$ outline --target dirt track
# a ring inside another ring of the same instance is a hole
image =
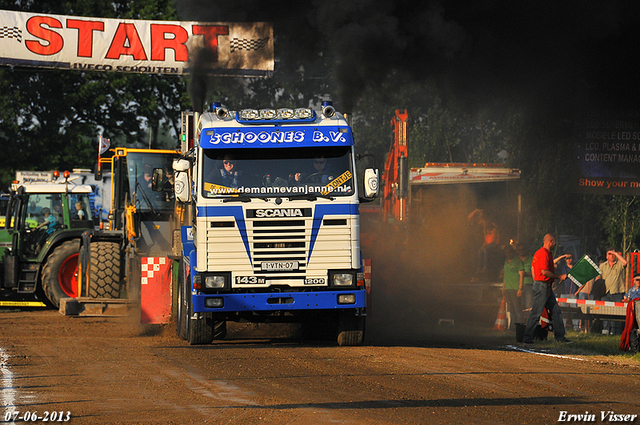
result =
[[[640,401],[637,396],[640,371],[637,367],[528,353],[505,348],[504,337],[461,341],[451,332],[446,337],[433,335],[431,344],[371,344],[360,347],[339,347],[332,344],[305,344],[287,338],[226,340],[207,346],[190,346],[175,337],[172,328],[142,327],[129,318],[66,318],[55,311],[0,312],[0,377],[2,381],[0,400],[8,411],[33,412],[69,412],[73,424],[166,423],[178,424],[215,423],[409,423],[556,423],[562,410],[572,414],[594,413],[599,424],[601,411],[631,414],[640,414]]]

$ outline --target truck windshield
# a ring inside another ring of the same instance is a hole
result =
[[[129,152],[127,158],[128,176],[132,194],[136,193],[136,207],[140,210],[148,211],[165,210],[172,210],[174,206],[173,199],[173,187],[167,187],[160,191],[152,191],[152,173],[155,168],[162,168],[167,176],[172,176],[172,162],[175,155],[168,153],[160,153],[156,152],[150,153]]]
[[[264,198],[277,196],[282,197],[311,196],[349,196],[354,194],[354,175],[351,147],[332,147],[330,148],[306,148],[212,149],[204,150],[203,159],[203,166],[202,196],[209,197],[247,196]]]

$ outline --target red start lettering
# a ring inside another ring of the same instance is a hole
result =
[[[25,45],[31,52],[41,55],[53,55],[61,51],[64,44],[64,41],[61,35],[56,32],[44,27],[47,26],[51,28],[62,28],[62,24],[56,19],[52,17],[40,16],[36,16],[29,19],[26,24],[27,31],[34,36],[42,40],[43,41],[26,40]]]
[[[118,59],[123,55],[131,55],[136,60],[147,60],[147,56],[137,31],[134,24],[128,23],[120,23],[117,29],[109,49],[105,57],[108,59]],[[129,47],[126,46],[128,40]]]
[[[183,26],[172,24],[150,24],[150,52],[152,61],[164,61],[167,49],[174,50],[176,62],[188,62],[189,54],[186,44],[190,35]],[[63,28],[62,24],[58,19],[48,16],[34,16],[27,21],[27,31],[39,40],[26,40],[25,44],[28,50],[38,55],[53,55],[60,52],[64,46],[65,41],[62,35],[51,28]],[[117,60],[124,55],[132,56],[136,60],[143,61],[147,60],[148,56],[135,24],[122,22],[118,26],[104,58]],[[105,32],[105,22],[101,21],[81,19],[66,19],[66,28],[77,30],[77,53],[78,57],[92,58],[94,54],[94,32]],[[215,25],[193,25],[192,30],[194,35],[204,35],[204,42],[213,54],[213,61],[218,59],[218,35],[229,35],[229,26]]]
[[[213,54],[213,60],[217,62],[218,54],[218,35],[228,35],[229,30],[227,26],[209,26],[193,25],[192,30],[194,35],[203,35],[205,39],[205,45],[210,49]]]
[[[152,47],[151,54],[151,60],[165,61],[165,49],[173,49],[175,53],[175,60],[179,62],[184,62],[188,61],[188,51],[185,43],[187,42],[189,36],[186,30],[182,27],[178,25],[164,24],[151,24],[151,43]],[[173,35],[173,38],[167,38],[167,34]]]
[[[66,23],[67,28],[78,29],[78,44],[77,53],[79,57],[92,57],[93,37],[93,31],[104,31],[104,22],[94,21],[89,21],[74,19],[68,19]]]

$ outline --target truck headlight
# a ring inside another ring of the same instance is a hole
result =
[[[333,272],[331,275],[331,284],[334,286],[351,286],[355,285],[355,277],[354,273],[350,272]]]
[[[205,277],[204,281],[204,285],[205,289],[224,289],[226,284],[226,276],[222,275],[210,275]]]

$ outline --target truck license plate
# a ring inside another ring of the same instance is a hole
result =
[[[289,271],[298,270],[299,266],[298,261],[291,261],[287,262],[261,262],[261,271]]]

